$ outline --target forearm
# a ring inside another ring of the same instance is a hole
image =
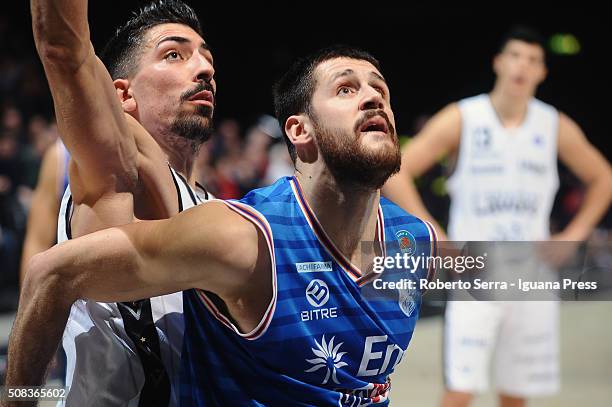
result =
[[[31,0],[32,26],[37,50],[43,65],[53,98],[56,117],[62,140],[70,152],[80,175],[88,181],[77,183],[72,178],[73,193],[97,196],[109,190],[123,190],[132,188],[138,174],[136,166],[138,153],[133,135],[129,131],[111,76],[96,55],[90,40],[86,0]],[[116,185],[115,180],[119,180],[120,186]]]
[[[90,46],[89,33],[87,18],[87,0],[31,0],[32,28],[37,49],[44,63],[46,59],[63,60],[74,63],[80,59]]]
[[[41,273],[36,270],[30,270],[25,279],[17,315],[9,340],[8,367],[5,386],[38,386],[44,383],[47,367],[56,351],[61,339],[74,297],[70,292],[71,285],[62,280],[59,275]],[[31,263],[35,263],[35,257]]]
[[[31,258],[26,271],[17,316],[9,341],[9,356],[7,386],[26,386],[41,385],[44,381],[46,368],[58,346],[72,304],[76,299],[92,297],[99,300],[122,300],[126,289],[135,295],[133,299],[149,297],[137,289],[137,257],[133,253],[132,247],[123,230],[116,228],[102,231],[63,243]]]
[[[119,302],[151,297],[169,293],[157,286],[157,279],[172,275],[167,272],[178,260],[171,260],[161,266],[155,261],[160,246],[168,246],[164,234],[155,231],[156,225],[164,221],[139,222],[102,230],[61,243],[42,253],[34,256],[26,271],[25,289],[31,277],[35,283],[30,282],[30,290],[38,296],[38,291],[57,276],[64,286],[63,291],[68,293],[72,300],[79,298],[105,302]]]
[[[588,185],[583,204],[578,212],[564,230],[563,234],[570,240],[586,240],[608,209],[612,198],[612,176],[606,174]]]

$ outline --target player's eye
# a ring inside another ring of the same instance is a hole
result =
[[[352,93],[353,91],[353,89],[347,86],[342,86],[338,88],[337,94],[340,95],[347,95]]]
[[[164,56],[164,59],[172,61],[173,60],[178,60],[182,58],[180,53],[176,51],[171,51]]]

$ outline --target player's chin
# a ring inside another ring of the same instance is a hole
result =
[[[399,146],[395,139],[393,135],[379,132],[370,132],[362,134],[361,141],[361,146],[362,148],[372,152],[379,152],[388,153],[398,149]]]
[[[196,105],[193,112],[195,116],[201,118],[201,119],[211,121],[214,113],[214,108],[209,106],[203,105]]]
[[[362,145],[362,150],[370,159],[373,162],[379,163],[383,166],[394,166],[397,161],[401,162],[401,155],[399,145],[390,138],[369,143]]]

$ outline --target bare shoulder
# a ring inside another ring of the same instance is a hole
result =
[[[451,103],[446,106],[434,115],[431,120],[430,123],[434,124],[441,129],[442,129],[449,133],[458,134],[460,133],[461,125],[461,113],[459,107],[457,103]]]
[[[461,115],[457,103],[453,103],[448,105],[432,116],[422,129],[408,145],[405,151],[405,155],[412,161],[416,159],[423,162],[423,166],[428,168],[433,162],[446,154],[456,151],[460,143],[461,127]]]
[[[565,139],[569,138],[584,137],[584,133],[580,127],[573,119],[563,112],[559,112],[559,137]]]
[[[254,224],[230,208],[223,201],[213,200],[187,210],[174,217],[163,232],[164,236],[159,237],[165,240],[171,239],[174,246],[179,248],[181,252],[181,257],[195,259],[194,264],[203,263],[196,259],[207,259],[206,276],[202,280],[204,285],[197,288],[212,289],[221,296],[244,289],[243,285],[256,272],[262,256],[267,257],[267,250],[263,251],[261,233]],[[213,272],[218,269],[224,272]]]
[[[439,143],[441,142],[448,148],[452,148],[456,145],[458,145],[461,131],[461,114],[457,103],[451,103],[436,113],[431,117],[417,136],[423,138],[434,140]]]
[[[564,113],[559,112],[558,137],[558,150],[561,157],[563,159],[568,156],[575,154],[577,149],[584,148],[590,145],[584,133],[578,124],[574,120]]]
[[[461,122],[461,113],[459,108],[459,104],[456,102],[452,102],[447,105],[438,112],[438,115],[448,120],[457,121]]]
[[[238,213],[230,208],[228,204],[224,201],[219,199],[215,199],[206,202],[182,212],[179,216],[189,217],[195,224],[201,225],[205,224],[207,228],[224,225],[226,230],[231,232],[235,229],[242,231],[248,226],[253,224]]]
[[[560,113],[559,118],[558,143],[558,153],[561,160],[581,181],[587,183],[600,177],[610,177],[610,166],[606,158],[591,144],[582,130],[575,121],[565,114]]]
[[[227,204],[219,200],[212,200],[184,211],[175,217],[177,221],[172,232],[177,239],[181,239],[183,235],[195,235],[200,242],[206,241],[207,247],[211,248],[227,259],[234,257],[240,259],[248,258],[248,254],[257,249],[258,229],[252,222],[233,210],[229,208]]]

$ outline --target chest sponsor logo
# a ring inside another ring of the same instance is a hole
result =
[[[347,351],[341,350],[345,343],[332,335],[328,342],[324,334],[320,341],[313,337],[315,347],[310,348],[305,360],[308,364],[305,373],[315,373],[320,376],[321,384],[326,384],[330,383],[341,384],[338,374],[340,370],[348,366],[351,360]],[[394,343],[388,342],[388,335],[366,336],[356,377],[369,377],[390,374],[401,361],[405,352],[401,347]]]
[[[505,170],[504,166],[497,164],[490,164],[488,165],[473,165],[470,167],[470,171],[472,174],[483,175],[493,175],[504,174]]]
[[[333,271],[332,265],[332,261],[320,262],[310,262],[296,263],[296,268],[298,273],[324,272],[328,272]]]
[[[394,369],[396,365],[400,363],[405,351],[401,347],[394,343],[389,343],[387,334],[378,336],[370,336],[366,337],[361,360],[357,376],[375,376],[383,374],[390,374]]]
[[[315,309],[303,310],[300,313],[300,317],[303,322],[315,320],[320,320],[324,319],[337,318],[338,314],[337,307],[331,307],[321,308],[330,300],[330,291],[328,286],[323,280],[317,279],[313,279],[308,285],[305,291],[306,300]]]
[[[316,358],[305,360],[312,365],[310,368],[305,370],[306,373],[320,371],[322,376],[324,372],[325,375],[321,384],[327,384],[330,380],[336,384],[340,384],[337,378],[337,370],[349,365],[341,360],[347,352],[340,352],[340,349],[344,342],[334,343],[336,337],[332,336],[328,343],[324,334],[320,343],[315,339],[315,347],[310,349]]]
[[[320,307],[324,305],[329,299],[329,289],[327,285],[324,281],[317,279],[311,281],[306,289],[306,297],[308,301],[312,306],[316,307]]]
[[[533,215],[537,213],[539,208],[539,202],[536,194],[525,192],[512,192],[501,191],[497,192],[491,192],[484,194],[478,194],[473,197],[474,209],[474,213],[479,216],[488,216],[506,213],[516,214],[517,215],[526,214]]]
[[[520,170],[533,174],[539,175],[543,175],[547,172],[548,168],[548,166],[544,164],[539,163],[532,161],[520,161],[519,166]]]

